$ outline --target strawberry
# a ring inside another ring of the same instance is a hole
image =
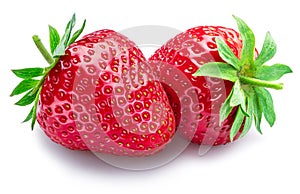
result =
[[[50,66],[45,68],[29,68],[12,71],[16,75],[24,80],[12,91],[12,96],[27,92],[16,104],[22,106],[34,104],[25,121],[32,120],[32,129],[36,120],[49,138],[55,142],[73,150],[87,150],[118,155],[141,156],[153,154],[162,149],[170,140],[173,136],[175,131],[175,119],[166,95],[160,82],[156,80],[150,67],[146,62],[142,53],[133,42],[126,37],[112,30],[101,30],[85,35],[82,39],[75,41],[82,31],[85,25],[85,21],[80,29],[72,35],[72,29],[75,24],[75,14],[68,24],[65,33],[61,39],[56,29],[50,26],[50,40],[51,56],[47,51],[37,36],[33,36],[34,41]]]
[[[238,26],[240,33],[230,28],[219,26],[201,26],[190,29],[177,35],[171,39],[154,53],[149,60],[162,66],[155,67],[160,73],[169,68],[168,73],[161,73],[162,78],[159,80],[168,80],[162,83],[167,93],[172,107],[176,116],[176,123],[179,128],[181,133],[195,143],[207,145],[221,145],[237,139],[244,136],[249,130],[254,119],[256,128],[261,133],[260,126],[263,114],[270,126],[273,126],[276,118],[274,110],[272,97],[270,93],[266,88],[278,89],[282,89],[283,84],[274,82],[287,73],[293,72],[288,66],[281,64],[277,64],[270,66],[264,64],[275,55],[276,49],[276,45],[269,32],[266,35],[262,49],[259,55],[255,47],[255,38],[253,32],[244,21],[239,18],[234,16]],[[186,87],[178,87],[179,84],[174,84],[174,80],[178,83],[185,82]],[[181,108],[183,104],[186,108]]]

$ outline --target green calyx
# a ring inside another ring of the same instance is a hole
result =
[[[287,66],[283,64],[275,64],[271,66],[265,65],[266,62],[273,58],[276,52],[276,44],[268,31],[267,33],[260,53],[255,60],[255,37],[252,31],[244,21],[238,17],[234,16],[238,26],[243,43],[240,58],[237,58],[227,44],[222,40],[216,37],[216,42],[219,54],[224,61],[225,62],[210,62],[200,67],[192,76],[206,76],[224,79],[235,83],[230,94],[222,105],[220,112],[220,125],[228,116],[235,106],[238,109],[230,133],[231,142],[239,131],[244,122],[244,126],[240,137],[243,137],[249,130],[251,127],[253,119],[254,120],[257,131],[262,133],[260,126],[263,114],[264,117],[271,127],[273,126],[276,119],[272,97],[267,88],[279,90],[283,88],[283,84],[275,82],[284,75],[293,71]]]
[[[34,42],[38,49],[45,59],[50,66],[43,68],[38,67],[34,68],[28,68],[13,70],[11,71],[17,76],[23,80],[15,87],[10,96],[24,94],[22,98],[14,104],[21,106],[33,105],[29,113],[23,122],[31,120],[31,128],[33,129],[35,124],[36,118],[36,114],[37,106],[43,82],[50,71],[57,63],[61,56],[65,55],[65,51],[71,43],[72,44],[79,37],[83,30],[85,26],[86,21],[85,19],[81,27],[81,28],[72,34],[72,31],[74,27],[76,22],[76,18],[74,13],[71,19],[68,23],[66,27],[64,35],[60,38],[59,34],[55,28],[49,25],[49,38],[51,55],[41,41],[37,34],[32,37]]]

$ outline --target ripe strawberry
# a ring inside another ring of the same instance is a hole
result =
[[[37,36],[34,36],[35,43],[50,64],[50,67],[12,70],[17,76],[24,79],[11,94],[15,95],[30,91],[15,104],[25,106],[34,102],[34,106],[25,121],[32,119],[32,129],[36,118],[46,135],[54,141],[68,148],[78,150],[88,150],[119,155],[140,156],[149,155],[161,150],[170,140],[174,134],[175,128],[175,119],[167,98],[162,86],[155,78],[150,66],[146,63],[142,53],[133,42],[126,37],[112,30],[102,30],[86,35],[81,39],[74,42],[85,26],[85,22],[80,30],[71,37],[71,31],[75,24],[75,15],[67,25],[65,36],[60,39],[56,30],[50,26],[50,40],[52,57],[43,46]],[[40,80],[33,79],[40,76]]]
[[[263,113],[271,127],[275,121],[275,115],[272,98],[269,92],[264,88],[282,89],[282,84],[273,83],[283,75],[292,72],[289,67],[281,64],[276,64],[272,66],[263,65],[275,55],[276,50],[276,46],[269,32],[267,33],[263,47],[260,54],[257,53],[255,47],[255,38],[252,31],[243,20],[235,17],[241,34],[232,29],[219,26],[201,26],[189,29],[185,32],[179,34],[171,39],[151,56],[149,61],[160,61],[162,66],[156,68],[160,72],[165,72],[164,70],[169,69],[167,74],[161,73],[161,80],[168,80],[163,83],[165,89],[168,94],[171,105],[175,113],[177,126],[183,135],[190,139],[195,143],[201,144],[216,145],[225,144],[245,135],[251,127],[252,120],[254,119],[257,130],[261,133],[260,125]],[[189,83],[184,87],[178,87],[179,84],[174,84],[174,80],[178,83]],[[186,108],[181,108],[183,104]]]

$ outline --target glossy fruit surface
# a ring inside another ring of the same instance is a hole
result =
[[[34,86],[39,88],[37,108],[37,121],[50,139],[68,148],[78,150],[87,150],[118,155],[141,156],[150,155],[162,149],[171,139],[175,131],[175,119],[164,90],[160,83],[154,76],[142,53],[133,42],[126,37],[112,30],[100,30],[84,36],[83,38],[70,44],[59,57],[54,57],[54,64],[44,76],[41,85]],[[53,53],[58,52],[54,48]]]
[[[152,55],[149,60],[160,61],[173,65],[181,71],[190,82],[193,88],[187,88],[186,97],[190,102],[190,111],[197,110],[197,129],[196,131],[192,128],[185,127],[183,134],[192,140],[192,142],[202,144],[205,136],[216,137],[218,138],[214,144],[223,144],[229,142],[229,132],[234,119],[232,116],[227,118],[221,127],[219,127],[219,113],[221,106],[231,91],[233,84],[232,82],[223,80],[218,78],[200,77],[192,76],[203,64],[214,61],[223,61],[219,55],[216,43],[214,38],[218,37],[225,41],[233,51],[236,56],[239,56],[242,46],[242,42],[237,32],[232,29],[216,26],[200,26],[188,30],[176,36],[170,40]],[[175,109],[177,123],[178,124],[181,116],[180,109],[181,102],[175,92],[171,93],[174,90],[166,84],[164,85],[169,97],[171,105]],[[191,101],[190,92],[196,92],[198,98],[196,102]],[[211,140],[206,140],[208,145],[209,144],[216,140],[212,138]],[[234,115],[235,111],[231,114]]]
[[[268,60],[273,57],[276,51],[276,45],[268,32],[260,56],[255,48],[255,38],[252,32],[245,22],[235,16],[241,34],[230,28],[219,26],[201,26],[190,29],[175,36],[160,48],[150,57],[150,61],[162,62],[171,66],[176,70],[171,71],[167,76],[174,77],[178,77],[176,83],[187,82],[183,80],[188,80],[190,87],[186,87],[181,91],[177,89],[174,90],[174,83],[168,82],[163,83],[176,117],[176,122],[182,134],[193,142],[198,144],[215,145],[225,144],[238,138],[245,135],[251,127],[252,120],[254,120],[258,131],[261,132],[260,128],[260,124],[263,114],[271,126],[275,123],[275,115],[272,98],[269,92],[265,88],[282,89],[282,84],[273,83],[284,74],[291,72],[290,68],[284,65],[278,64],[271,66],[262,65]],[[274,70],[277,75],[271,78],[263,72],[267,69]],[[178,71],[185,75],[178,76]],[[183,109],[182,104],[187,104]],[[178,93],[183,94],[178,97]],[[192,115],[196,115],[196,120]]]

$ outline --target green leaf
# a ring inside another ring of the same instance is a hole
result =
[[[275,64],[271,66],[267,66],[265,65],[259,67],[256,72],[255,77],[258,79],[269,81],[274,81],[279,79],[284,75],[288,73],[292,73],[292,72],[291,68],[283,64]]]
[[[233,90],[232,96],[230,100],[230,106],[234,107],[240,105],[244,103],[245,99],[245,97],[244,92],[241,87],[240,82],[241,81],[237,80],[234,85],[232,90]]]
[[[14,104],[21,106],[25,106],[30,104],[34,101],[37,94],[37,93],[36,91],[33,95],[32,92],[34,90],[31,90],[27,93],[17,102]]]
[[[54,52],[54,51],[60,42],[60,36],[57,30],[53,27],[49,25],[49,32],[50,44],[50,48],[52,55]]]
[[[253,115],[255,123],[256,128],[259,133],[262,134],[261,128],[260,128],[262,117],[262,108],[257,94],[255,90],[254,90],[255,92],[251,98],[250,100],[252,100],[253,110]]]
[[[72,44],[74,41],[75,43],[75,41],[80,35],[83,31],[86,23],[86,20],[84,20],[84,21],[81,28],[74,33],[72,37],[68,43],[68,45]]]
[[[233,16],[236,21],[242,38],[243,44],[241,54],[241,64],[246,65],[244,64],[248,64],[252,65],[254,62],[254,56],[255,42],[255,38],[254,34],[247,24],[241,19],[235,16]]]
[[[35,77],[42,76],[44,72],[44,68],[24,68],[26,69],[22,69],[12,70],[12,72],[18,77],[24,79],[30,79]]]
[[[271,95],[268,90],[264,89],[266,88],[257,87],[256,89],[255,87],[256,93],[258,96],[261,107],[265,118],[271,127],[274,125],[276,119],[276,115],[274,109],[273,100]]]
[[[247,134],[251,127],[253,119],[253,101],[249,100],[249,98],[247,98],[247,114],[250,116],[246,117],[246,118],[243,130],[239,138],[241,138]]]
[[[32,120],[33,107],[32,107],[29,113],[23,122],[24,123],[30,120],[31,118]]]
[[[63,35],[62,40],[61,40],[65,47],[65,49],[68,45],[69,40],[71,36],[73,28],[74,28],[76,22],[76,18],[74,13],[71,19],[68,23],[65,30],[65,34]]]
[[[221,123],[228,117],[231,112],[233,108],[234,107],[230,106],[230,100],[232,96],[233,91],[232,89],[229,95],[225,101],[222,105],[220,111],[220,115],[219,124],[221,127]]]
[[[239,80],[237,80],[234,85],[232,90],[233,92],[233,93],[230,100],[230,106],[234,107],[240,105],[241,109],[245,116],[250,116],[247,114],[246,107],[246,97],[244,92],[242,88]]]
[[[218,50],[218,52],[220,56],[224,61],[228,63],[232,66],[237,70],[239,70],[241,69],[240,65],[240,61],[238,59],[234,54],[227,44],[222,40],[218,38],[216,38],[216,42]]]
[[[224,80],[228,80],[234,82],[238,79],[237,74],[237,70],[235,69],[230,65],[226,63],[218,62],[209,62],[211,63],[207,63],[200,67],[193,75],[194,76],[206,76],[224,79]]]
[[[231,129],[230,132],[230,139],[232,142],[234,138],[238,132],[241,127],[242,124],[245,116],[244,115],[240,107],[239,107],[237,111],[236,116]]]
[[[245,136],[249,131],[251,128],[252,123],[253,119],[253,116],[251,115],[248,117],[246,117],[245,124],[242,132],[239,138],[241,138]]]
[[[34,126],[36,122],[36,114],[34,114],[34,117],[32,119],[31,126],[31,130],[35,129],[34,128]]]
[[[33,131],[34,127],[36,120],[36,112],[38,104],[39,94],[41,93],[42,87],[40,87],[38,91],[37,92],[37,93],[34,104],[32,112],[32,117],[31,128]]]
[[[37,80],[31,79],[27,79],[29,80],[24,80],[19,83],[12,92],[10,96],[18,95],[27,91],[31,89],[35,86],[36,86],[39,81]]]
[[[246,99],[248,98],[245,97],[240,106],[242,111],[245,116],[249,117],[249,115],[247,111]]]
[[[257,67],[262,65],[266,62],[273,58],[276,53],[277,48],[276,44],[271,35],[270,32],[266,32],[268,33],[266,34],[262,49],[260,53],[254,63]]]
[[[76,14],[74,14],[71,19],[68,23],[66,27],[65,32],[61,39],[60,43],[59,43],[54,51],[53,56],[53,57],[57,57],[61,56],[65,54],[65,49],[67,48],[69,40],[71,36],[72,30],[74,28],[76,20],[75,15]]]

